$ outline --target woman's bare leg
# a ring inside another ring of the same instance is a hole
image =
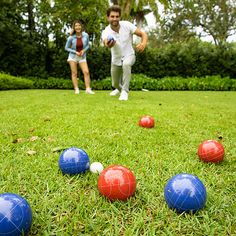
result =
[[[77,66],[77,62],[71,61],[69,61],[69,63],[71,71],[71,77],[73,85],[75,91],[78,90],[78,81],[77,77],[78,71]]]

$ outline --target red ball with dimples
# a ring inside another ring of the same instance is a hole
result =
[[[225,152],[222,144],[215,140],[206,140],[199,145],[198,150],[198,155],[201,160],[205,162],[211,162],[215,163],[223,161]]]
[[[114,200],[122,200],[122,201],[126,200],[133,195],[136,189],[136,180],[135,176],[132,171],[125,167],[120,165],[112,165],[103,170],[100,175],[98,181],[98,189],[101,195],[102,195],[113,201]]]
[[[146,128],[153,128],[155,125],[155,121],[153,117],[148,115],[144,115],[139,121],[139,126]]]

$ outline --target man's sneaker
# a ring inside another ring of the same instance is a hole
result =
[[[75,94],[79,94],[80,93],[79,89],[75,89]]]
[[[117,89],[113,90],[110,94],[110,96],[115,96],[119,94],[121,92]]]
[[[119,98],[119,100],[123,100],[124,101],[128,100],[128,93],[125,91],[123,89]]]
[[[87,88],[85,92],[88,94],[92,94],[91,95],[95,94],[91,89],[90,87],[88,90]]]

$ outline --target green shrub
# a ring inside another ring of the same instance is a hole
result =
[[[222,78],[219,76],[209,76],[200,78],[194,77],[185,78],[179,77],[165,77],[160,79],[156,79],[148,77],[145,75],[133,75],[130,84],[130,89],[133,90],[139,90],[143,89],[154,90],[183,90],[202,91],[206,90],[217,91],[236,91],[236,80],[228,78],[229,77]]]
[[[231,79],[228,77],[223,78],[219,76],[193,77],[184,78],[182,77],[176,77],[152,78],[147,76],[143,74],[133,74],[130,84],[130,90],[140,90],[144,89],[156,91],[159,90],[180,90],[203,91],[209,90],[212,91],[236,91],[236,79]],[[70,79],[55,78],[51,77],[47,79],[33,78],[27,78],[16,77],[5,74],[0,74],[0,90],[17,89],[73,89],[72,83]],[[93,90],[112,90],[111,78],[108,77],[102,80],[93,80],[91,83]],[[84,81],[79,80],[79,89],[85,89]]]
[[[25,78],[12,76],[8,74],[0,73],[0,90],[5,90],[22,89],[30,89],[34,88],[33,82],[30,80]]]
[[[49,77],[48,79],[44,79],[34,78],[33,80],[34,88],[39,89],[71,89],[73,88],[72,81],[69,79],[65,79]]]
[[[148,48],[142,53],[137,53],[137,57],[135,65],[133,67],[133,72],[137,74],[142,73],[150,77],[157,78],[171,77],[175,76],[186,77],[200,77],[220,75],[221,77],[225,77],[236,78],[236,49],[229,43],[226,48],[222,49],[216,47],[213,44],[194,39],[188,42],[171,44],[165,46],[161,48]]]
[[[147,47],[143,53],[136,53],[136,62],[132,68],[133,74],[144,74],[150,77],[155,78],[174,77],[178,76],[183,77],[200,77],[220,75],[222,77],[236,78],[236,48],[234,44],[230,43],[226,44],[224,49],[217,47],[211,43],[195,39],[185,42],[174,43],[155,48]],[[24,76],[31,76],[43,78],[53,77],[56,78],[70,78],[70,68],[67,62],[68,53],[64,50],[64,46],[62,47],[52,42],[49,48],[39,48],[37,44],[33,45],[27,44],[26,48],[24,43],[21,44],[23,51],[19,49],[17,55],[14,50],[7,51],[7,55],[0,58],[1,66],[1,70],[13,75]],[[91,46],[87,54],[87,58],[90,74],[92,80],[101,80],[111,75],[110,74],[111,54],[109,49],[101,46]],[[64,45],[66,38],[61,38],[61,43]],[[79,77],[82,78],[81,70],[79,68]]]
[[[101,80],[105,78],[110,75],[110,74],[111,54],[109,49],[108,49],[104,47],[93,47],[88,51],[87,58],[88,64],[90,72],[91,79],[94,80]]]
[[[96,90],[111,90],[112,88],[111,82],[111,78],[109,77],[106,78],[101,80],[96,80],[92,81],[92,83],[91,84],[93,89]]]

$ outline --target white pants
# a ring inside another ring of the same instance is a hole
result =
[[[111,64],[111,68],[112,86],[115,88],[121,91],[122,90],[126,91],[128,94],[129,90],[129,86],[131,78],[131,69],[133,65],[135,62],[135,56],[134,54],[127,57],[122,61],[122,65],[120,66],[113,64]]]

